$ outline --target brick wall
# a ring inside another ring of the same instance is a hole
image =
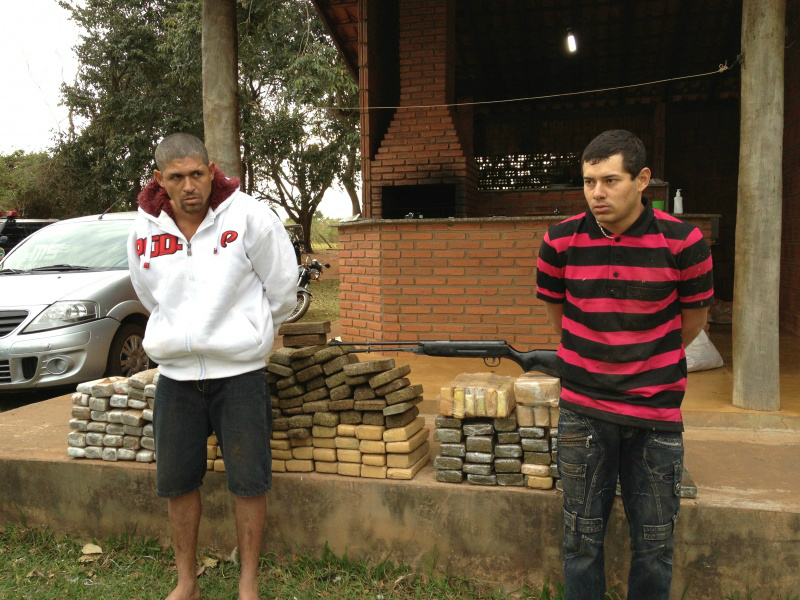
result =
[[[547,228],[563,217],[475,219],[440,220],[436,219],[365,221],[341,224],[339,228],[340,286],[340,314],[343,340],[362,341],[504,339],[521,350],[555,346],[556,338],[547,321],[543,303],[535,298],[535,267],[538,250]],[[692,220],[706,235],[710,235],[710,219]]]
[[[786,49],[784,78],[785,84],[783,177],[782,253],[781,266],[780,317],[781,329],[800,335],[800,45],[793,43]],[[797,32],[800,21],[800,7],[795,3],[787,3],[786,21],[789,29]]]
[[[452,102],[453,68],[452,52],[454,20],[452,16],[453,6],[451,0],[401,0],[399,4],[399,54],[400,104],[376,154],[369,163],[370,189],[370,216],[381,217],[382,186],[453,183],[456,187],[456,216],[467,216],[475,203],[477,185],[477,171],[473,161],[467,158],[451,108],[436,105]]]
[[[543,304],[535,298],[535,259],[546,228],[558,219],[452,220],[425,220],[407,222],[389,221],[348,224],[339,227],[341,320],[343,339],[392,341],[422,339],[505,339],[521,349],[552,346],[555,340],[547,322]]]

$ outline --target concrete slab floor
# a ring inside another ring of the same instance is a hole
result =
[[[800,338],[785,335],[781,341],[781,411],[771,412],[745,411],[731,406],[730,327],[716,326],[710,334],[725,361],[723,368],[690,374],[687,394],[684,403],[686,464],[698,487],[699,501],[745,508],[753,506],[800,512],[800,469],[795,468],[800,454],[800,359]],[[0,457],[33,460],[69,461],[65,454],[71,406],[69,395],[59,397],[0,413]],[[452,359],[420,356],[408,353],[394,353],[396,364],[410,364],[412,383],[423,385],[425,401],[419,406],[432,428],[438,405],[439,389],[460,373],[489,371],[515,377],[522,372],[514,362],[502,361],[499,367],[489,369],[480,359]],[[149,465],[119,463],[120,468],[153,468]],[[361,354],[362,361],[377,358],[377,354]],[[338,323],[333,323],[331,336],[339,336]]]
[[[782,410],[773,414],[742,411],[730,405],[730,335],[724,331],[711,334],[727,365],[721,369],[691,374],[684,409],[686,424],[686,463],[698,488],[698,499],[684,501],[677,549],[676,588],[691,580],[697,593],[697,578],[706,578],[709,592],[698,597],[718,597],[719,582],[757,584],[789,581],[778,566],[799,563],[794,540],[800,518],[800,469],[796,468],[800,448],[799,339],[782,340]],[[558,577],[558,519],[560,498],[557,493],[436,483],[430,464],[411,482],[380,482],[322,475],[276,474],[272,508],[282,511],[283,535],[302,548],[314,548],[327,539],[334,550],[379,560],[391,550],[393,559],[413,564],[426,552],[447,550],[441,565],[458,574],[476,573],[488,578],[498,565],[489,554],[503,551],[486,540],[502,523],[506,508],[525,506],[526,530],[540,531],[540,536],[509,538],[508,543],[525,551],[505,558],[510,569],[496,568],[499,580],[523,568],[535,555],[545,571],[532,570],[532,575]],[[120,525],[121,514],[144,531],[164,532],[165,509],[152,492],[154,465],[69,459],[65,453],[71,403],[68,395],[0,413],[0,469],[21,491],[5,490],[5,518],[13,520],[16,501],[29,502],[25,513],[30,521],[85,534],[104,535]],[[432,429],[439,388],[460,373],[490,371],[479,359],[444,359],[402,354],[393,356],[398,364],[410,364],[412,382],[422,384],[426,400],[421,406]],[[210,473],[203,491],[207,512],[204,519],[202,543],[219,546],[230,544],[232,514],[222,475]],[[624,581],[627,531],[619,502],[614,510],[608,536],[610,580]],[[468,511],[489,516],[486,524],[472,523],[469,540],[481,539],[481,544],[459,543],[447,536]],[[766,565],[744,568],[731,553],[719,547],[751,547],[779,570],[766,572]],[[309,526],[309,510],[323,501],[330,520],[320,518]],[[521,372],[517,365],[504,361],[494,372],[516,377]],[[337,513],[335,507],[362,502],[365,512]],[[450,507],[413,517],[414,507],[437,506],[443,502]],[[411,526],[432,531],[430,541],[400,529]],[[373,530],[359,530],[359,524],[377,514],[381,520]],[[50,504],[41,497],[58,494],[59,480],[67,487],[58,503]],[[355,533],[342,537],[342,522],[351,523]],[[87,506],[99,519],[80,521]],[[292,512],[299,502],[309,509]],[[111,498],[116,488],[119,498]]]

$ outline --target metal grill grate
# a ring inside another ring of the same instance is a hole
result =
[[[570,183],[576,172],[580,173],[579,162],[580,158],[579,153],[573,152],[564,154],[547,153],[523,154],[489,157],[476,157],[478,168],[478,184],[480,190],[515,190],[545,188],[551,185]]]
[[[0,360],[0,383],[11,383],[10,365],[9,361]]]
[[[28,315],[28,311],[0,311],[0,337],[3,337],[9,334],[17,328],[25,319]]]

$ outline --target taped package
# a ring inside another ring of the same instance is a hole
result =
[[[514,393],[517,404],[535,407],[557,407],[561,390],[560,379],[555,377],[535,372],[528,372],[517,378],[514,387]]]
[[[489,417],[504,418],[510,416],[516,405],[514,393],[514,377],[502,376],[491,373],[462,373],[441,389],[440,398],[440,414],[461,419],[469,417]]]

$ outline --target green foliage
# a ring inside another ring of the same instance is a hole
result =
[[[322,213],[316,212],[312,221],[311,236],[312,242],[317,249],[338,248],[338,225],[341,220],[333,218],[325,217]]]
[[[293,221],[303,226],[306,247],[312,252],[314,240],[310,236],[311,222],[325,192],[337,179],[344,184],[351,180],[359,145],[357,111],[340,111],[329,107],[357,106],[357,88],[309,2],[304,0],[298,2],[276,1],[251,5],[251,11],[243,29],[249,35],[240,38],[242,117],[242,133],[244,140],[244,159],[249,189],[258,197],[283,207]]]
[[[66,153],[58,153],[52,156],[46,153],[25,154],[19,151],[6,156],[0,156],[0,209],[18,211],[24,218],[67,218],[86,214],[94,211],[96,206],[92,195],[83,193],[79,186],[74,185],[73,178],[81,176],[76,171],[70,155]]]
[[[78,196],[83,198],[89,212],[100,212],[117,202],[117,210],[133,209],[136,197],[152,171],[155,144],[164,134],[177,130],[202,135],[202,101],[199,65],[179,65],[175,63],[170,39],[180,18],[182,3],[168,0],[60,0],[60,4],[84,32],[75,50],[80,64],[75,83],[62,86],[63,99],[70,111],[70,129],[59,138],[54,149],[63,164],[65,176]],[[199,35],[193,46],[199,50]]]
[[[37,153],[27,154],[22,151],[16,151],[7,155],[0,155],[0,211],[17,210],[22,216],[29,216],[30,208],[28,200],[35,182],[46,165],[49,157],[44,153]]]
[[[76,51],[80,64],[75,82],[62,88],[63,99],[70,111],[70,129],[58,138],[53,151],[58,173],[66,188],[56,202],[87,212],[99,212],[116,203],[115,210],[131,209],[140,190],[151,175],[155,145],[164,135],[181,130],[203,138],[202,107],[202,0],[58,0],[84,32]],[[358,112],[329,110],[325,106],[357,106],[357,87],[336,52],[309,0],[261,0],[237,4],[240,74],[240,120],[245,178],[242,185],[248,193],[282,207],[307,231],[324,192],[337,181],[353,190],[358,173]]]

